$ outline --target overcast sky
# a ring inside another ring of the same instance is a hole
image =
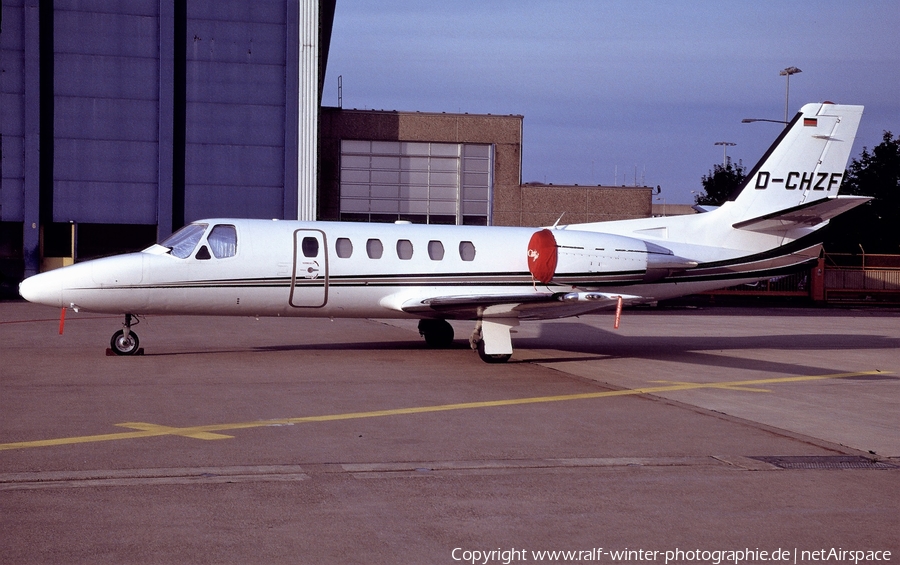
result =
[[[343,75],[343,108],[524,115],[523,180],[560,184],[633,184],[660,185],[666,203],[692,203],[692,191],[702,190],[700,179],[724,156],[716,141],[736,142],[727,155],[750,169],[781,130],[779,123],[741,124],[741,118],[784,119],[786,80],[778,72],[792,65],[803,71],[790,79],[790,117],[806,102],[832,101],[866,106],[852,157],[880,143],[884,129],[900,135],[900,5],[897,1],[727,1],[450,0],[444,3],[415,0],[338,0],[322,104],[337,106],[337,76]]]

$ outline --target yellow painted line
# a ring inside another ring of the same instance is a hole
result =
[[[497,400],[392,409],[245,422],[241,423],[229,423],[179,428],[153,424],[130,422],[116,425],[131,428],[137,431],[0,444],[0,451],[7,450],[133,439],[173,435],[206,440],[232,438],[216,432],[272,426],[371,418],[389,416],[420,414],[472,409],[555,402],[637,395],[703,389],[726,389],[739,390],[743,387],[824,380],[890,373],[882,370],[842,373],[826,375],[798,376],[716,383],[677,383],[661,386],[587,393]]]

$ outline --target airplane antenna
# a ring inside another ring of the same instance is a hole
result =
[[[553,229],[557,229],[557,227],[562,218],[565,214],[565,210],[559,217],[553,225]]]

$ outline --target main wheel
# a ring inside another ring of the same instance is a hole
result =
[[[124,334],[124,330],[119,330],[114,333],[110,341],[110,347],[115,354],[120,355],[133,355],[137,353],[139,346],[139,340],[138,336],[134,331],[130,331],[127,339]]]
[[[484,341],[480,340],[477,344],[477,351],[480,358],[487,363],[506,363],[511,358],[511,354],[489,354],[485,353],[485,348]]]
[[[452,345],[454,337],[454,332],[453,328],[446,320],[438,319],[421,319],[418,324],[418,328],[420,335],[425,339],[427,346],[434,348],[447,348]]]

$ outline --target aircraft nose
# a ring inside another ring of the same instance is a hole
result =
[[[60,277],[55,272],[48,272],[32,276],[21,282],[19,286],[19,294],[29,302],[51,306],[61,307],[62,299],[62,282]]]

